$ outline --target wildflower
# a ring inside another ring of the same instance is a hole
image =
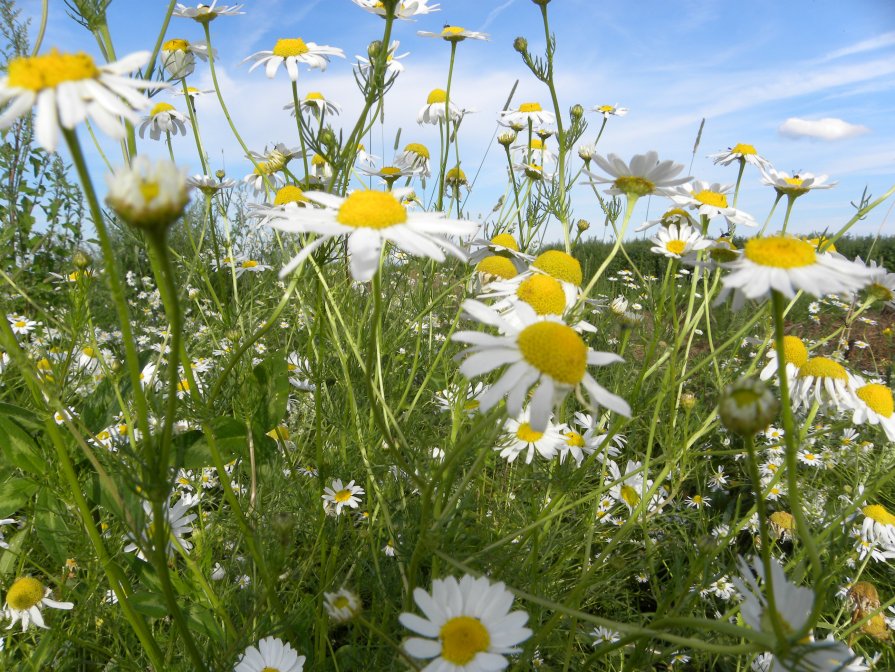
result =
[[[609,495],[618,502],[625,505],[631,513],[638,508],[644,495],[653,489],[654,482],[644,477],[643,466],[641,462],[628,460],[623,475],[616,462],[608,461],[609,473],[606,483],[610,488]],[[649,511],[655,510],[661,501],[657,492],[648,503],[645,508]]]
[[[108,194],[105,201],[122,219],[133,226],[144,229],[162,231],[180,217],[189,200],[189,187],[186,182],[186,174],[169,160],[161,159],[153,164],[149,158],[141,155],[133,159],[131,166],[125,166],[107,176]]]
[[[309,111],[318,119],[322,114],[337,115],[341,114],[341,107],[337,104],[325,98],[323,94],[316,91],[306,93],[304,98],[299,101],[300,109],[304,111]],[[289,103],[282,109],[290,111],[292,116],[295,116],[295,103]]]
[[[234,672],[302,672],[306,658],[300,655],[288,644],[277,638],[271,636],[260,640],[256,646],[249,646],[242,655],[234,668]]]
[[[792,390],[792,402],[796,409],[804,405],[810,407],[815,400],[823,406],[829,405],[839,410],[850,407],[854,394],[848,372],[842,365],[826,357],[814,357],[807,360],[800,368],[795,378],[795,383]]]
[[[199,500],[198,496],[184,494],[172,507],[166,501],[164,511],[166,520],[165,524],[168,529],[167,553],[170,557],[175,548],[179,547],[186,552],[192,549],[192,543],[184,537],[193,530],[191,522],[197,518],[197,514],[187,513]],[[143,508],[149,522],[137,537],[132,533],[128,533],[128,538],[132,540],[124,549],[125,552],[136,552],[137,557],[146,560],[143,549],[151,546],[155,542],[154,533],[156,523],[153,519],[152,506],[148,501],[143,501]]]
[[[734,292],[733,309],[738,310],[747,299],[755,300],[767,297],[773,289],[792,299],[798,289],[817,297],[827,294],[849,293],[865,286],[869,274],[865,267],[832,256],[827,253],[818,253],[810,243],[791,237],[781,236],[759,237],[746,240],[742,257],[732,262],[721,265],[731,271],[722,278],[723,287],[717,302],[723,301],[730,292]]]
[[[783,340],[785,369],[790,390],[792,387],[796,376],[801,366],[808,361],[809,355],[806,345],[798,336],[786,335]],[[762,370],[759,376],[761,380],[768,380],[777,375],[779,367],[776,348],[772,347],[767,350],[768,363]]]
[[[793,539],[796,533],[796,522],[794,517],[790,513],[783,511],[776,511],[768,516],[768,521],[771,534],[776,538],[784,541]]]
[[[555,115],[551,112],[543,110],[540,104],[536,102],[527,102],[521,104],[517,110],[506,110],[500,113],[500,122],[506,125],[522,124],[523,125],[532,124],[536,126],[556,123]]]
[[[403,177],[407,177],[415,175],[416,171],[409,166],[403,165],[393,165],[389,166],[384,166],[379,169],[369,168],[363,167],[359,168],[360,172],[370,177],[378,177],[386,184],[390,187],[397,180]]]
[[[398,0],[394,12],[394,17],[403,20],[410,20],[415,16],[428,14],[432,12],[439,11],[440,5],[436,4],[428,5],[429,0]],[[385,18],[387,14],[387,10],[381,0],[353,0],[353,2],[368,12],[373,13]]]
[[[861,527],[861,535],[863,539],[873,544],[877,544],[888,550],[895,551],[895,515],[891,514],[882,504],[869,504],[860,509],[864,517]]]
[[[229,16],[243,14],[243,12],[238,11],[243,5],[223,6],[217,6],[218,0],[213,0],[210,5],[200,3],[194,8],[178,3],[172,15],[176,17],[189,18],[205,25],[220,16]]]
[[[650,251],[672,258],[679,259],[690,254],[707,248],[712,245],[712,241],[702,236],[699,231],[686,225],[672,225],[666,228],[662,228],[656,236],[650,240],[655,244]]]
[[[593,646],[595,647],[608,642],[613,643],[619,641],[622,635],[618,632],[603,626],[598,626],[590,633],[593,639]]]
[[[508,463],[512,463],[521,453],[526,452],[525,464],[530,464],[536,452],[545,459],[550,460],[556,456],[560,446],[563,442],[563,436],[560,426],[548,421],[547,427],[542,431],[534,430],[530,423],[530,413],[527,407],[517,419],[509,418],[504,422],[504,429],[506,433],[495,450],[500,451],[500,456],[506,459]]]
[[[153,107],[149,115],[145,117],[139,129],[140,136],[142,139],[147,128],[150,128],[150,138],[154,140],[160,140],[162,132],[173,135],[181,134],[186,136],[186,126],[187,118],[168,103],[160,102]]]
[[[761,169],[769,168],[770,164],[766,159],[760,156],[754,146],[750,144],[738,143],[733,147],[721,152],[709,155],[715,164],[726,166],[736,161],[744,163],[749,163]]]
[[[230,189],[236,186],[236,181],[232,179],[219,179],[214,176],[197,174],[191,177],[187,178],[186,182],[187,186],[199,189],[204,194],[209,196],[225,189]]]
[[[605,121],[611,116],[617,116],[619,117],[624,116],[629,112],[628,108],[621,107],[617,105],[603,105],[601,106],[596,106],[592,108],[593,111],[602,114]]]
[[[891,388],[879,383],[865,383],[862,379],[855,377],[852,402],[853,414],[852,419],[855,424],[861,424],[880,425],[890,441],[895,441],[895,405]]]
[[[428,124],[435,125],[445,121],[447,113],[449,114],[451,121],[457,123],[462,117],[464,112],[456,105],[452,101],[448,104],[446,91],[442,89],[434,89],[428,94],[426,105],[420,109],[417,118],[419,125]],[[446,112],[446,103],[448,109]]]
[[[0,130],[8,128],[15,120],[29,112],[37,104],[38,112],[35,125],[35,136],[41,146],[52,153],[57,147],[60,128],[71,130],[88,118],[105,133],[115,138],[123,138],[125,130],[121,117],[135,125],[140,120],[135,111],[148,106],[149,101],[139,90],[158,86],[157,82],[129,79],[123,76],[145,65],[150,57],[150,52],[138,52],[114,62],[98,66],[86,52],[63,53],[54,49],[46,54],[28,57],[16,57],[10,60],[6,75],[0,79],[0,105],[10,104],[0,116]]]
[[[685,502],[689,508],[699,509],[706,508],[711,508],[711,499],[707,497],[697,494],[685,499]]]
[[[204,61],[208,61],[208,46],[206,42],[191,42],[185,39],[176,38],[167,41],[162,45],[161,56],[163,66],[172,79],[183,79],[194,72],[196,55]]]
[[[830,189],[838,183],[825,183],[829,176],[809,173],[794,174],[790,176],[785,172],[769,167],[762,170],[762,183],[774,187],[778,194],[795,198],[805,194],[814,189]]]
[[[468,39],[472,39],[485,41],[489,39],[488,34],[469,30],[462,27],[445,24],[441,33],[434,33],[426,31],[418,31],[417,34],[424,37],[441,38],[449,42],[459,42]]]
[[[357,508],[360,501],[359,495],[365,494],[364,488],[356,486],[354,479],[344,486],[340,479],[334,479],[330,487],[324,487],[325,494],[321,496],[324,501],[324,509],[335,506],[335,515],[337,516],[341,514],[343,507]]]
[[[697,180],[690,184],[685,184],[677,187],[670,195],[675,204],[681,207],[689,207],[698,211],[700,215],[710,218],[722,216],[731,224],[742,224],[746,226],[756,226],[757,223],[752,216],[745,212],[732,207],[728,203],[727,194],[731,188],[730,185],[724,185]]]
[[[288,75],[294,83],[298,78],[298,65],[302,63],[306,64],[311,68],[325,70],[332,56],[344,57],[344,53],[341,49],[304,41],[301,37],[294,38],[278,39],[272,51],[257,52],[247,57],[243,62],[254,61],[254,65],[250,66],[249,73],[264,63],[266,76],[270,79],[274,77],[281,64],[285,64]]]
[[[404,167],[423,177],[427,177],[431,175],[430,162],[430,153],[427,147],[419,143],[410,143],[405,146],[403,152],[396,158],[395,165]]]
[[[479,332],[465,331],[455,333],[452,340],[472,344],[460,357],[466,357],[459,370],[469,378],[487,373],[505,364],[511,364],[499,380],[479,397],[482,411],[490,409],[503,397],[507,397],[507,413],[512,416],[521,414],[524,397],[531,387],[536,387],[531,403],[531,427],[537,431],[546,430],[554,404],[572,390],[586,390],[593,404],[601,404],[618,413],[629,417],[630,409],[627,403],[598,384],[586,369],[588,365],[602,366],[623,360],[616,354],[591,351],[578,334],[560,319],[549,315],[540,318],[530,306],[521,302],[516,309],[520,326],[516,326],[500,316],[494,309],[474,300],[465,300],[463,307],[474,319],[499,329],[505,335],[495,336]]]
[[[342,588],[334,593],[324,593],[324,605],[331,620],[337,623],[343,623],[349,621],[362,611],[362,604],[359,597],[354,593],[344,588]]]
[[[195,101],[195,99],[216,92],[212,89],[201,90],[194,87],[187,87],[185,94],[182,90],[176,90],[172,92],[173,95],[178,96],[182,96],[186,95],[189,96],[190,100]]]
[[[281,270],[280,277],[284,277],[295,269],[311,253],[326,241],[343,234],[347,235],[347,249],[350,255],[351,274],[356,281],[365,282],[371,280],[378,268],[382,246],[386,242],[392,242],[400,249],[441,262],[445,260],[445,252],[465,261],[466,257],[460,247],[438,234],[469,235],[476,231],[477,225],[470,221],[449,219],[442,213],[408,212],[398,199],[404,191],[384,192],[359,190],[344,198],[319,192],[310,192],[305,195],[325,208],[296,210],[271,219],[268,225],[281,230],[298,233],[311,232],[320,234],[319,238],[308,245]]]
[[[9,588],[6,594],[6,605],[3,611],[3,616],[11,621],[9,628],[13,627],[17,622],[21,621],[23,632],[27,630],[32,623],[39,628],[48,629],[41,613],[44,607],[51,607],[56,609],[69,610],[73,609],[74,604],[70,602],[60,602],[50,599],[51,590],[43,585],[39,580],[32,577],[18,577]]]
[[[610,154],[605,158],[597,154],[592,158],[602,170],[609,174],[609,178],[603,177],[586,170],[586,174],[591,178],[590,183],[595,186],[601,184],[608,184],[612,185],[606,192],[613,195],[625,194],[630,197],[637,198],[651,194],[670,195],[672,188],[690,181],[692,177],[675,178],[685,167],[681,164],[677,164],[672,161],[659,161],[657,152],[651,151],[646,154],[634,156],[629,165],[614,154]]]
[[[32,320],[31,320],[24,316],[11,314],[7,315],[7,319],[14,334],[19,335],[29,335],[33,330],[41,324]]]
[[[465,574],[459,582],[453,577],[433,580],[431,594],[420,588],[414,589],[414,600],[426,618],[410,613],[402,613],[399,618],[402,625],[423,637],[411,637],[404,642],[404,650],[413,657],[433,660],[423,669],[427,672],[486,672],[503,669],[509,664],[504,655],[518,652],[515,646],[529,638],[533,632],[524,626],[529,616],[523,611],[508,612],[514,598],[502,582],[493,584],[485,577],[477,579]]]

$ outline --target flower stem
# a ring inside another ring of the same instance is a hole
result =
[[[439,211],[443,211],[443,204],[445,184],[445,180],[450,149],[451,124],[450,103],[450,96],[456,51],[458,42],[454,40],[450,41],[451,47],[451,51],[445,99],[445,140],[444,147],[441,159],[441,168],[439,176],[439,191],[436,209]]]

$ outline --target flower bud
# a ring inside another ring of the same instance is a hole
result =
[[[513,43],[513,48],[518,52],[522,54],[526,53],[528,45],[526,38],[520,36],[515,39]]]
[[[771,534],[776,539],[785,541],[793,539],[796,531],[796,525],[794,517],[790,513],[783,511],[778,511],[771,514],[768,519]]]
[[[779,409],[779,402],[767,387],[759,380],[750,378],[743,378],[728,386],[725,390],[719,405],[719,413],[723,424],[728,430],[744,436],[751,436],[767,428],[776,417]]]
[[[163,232],[181,216],[189,200],[189,187],[186,182],[186,176],[172,161],[163,159],[154,163],[144,156],[137,156],[129,166],[125,166],[107,177],[108,191],[106,202],[119,217],[131,226],[154,232]]]
[[[691,411],[695,406],[697,401],[696,397],[693,393],[689,392],[685,392],[681,394],[680,400],[680,404],[682,408],[686,411]]]
[[[578,231],[582,233],[586,231],[590,228],[590,224],[588,220],[584,219],[579,219],[576,224]]]
[[[79,250],[74,253],[73,260],[73,264],[77,269],[82,271],[87,269],[91,265],[92,261],[91,257],[85,252],[81,250]]]
[[[223,181],[226,176],[226,172],[222,169],[220,169],[215,172],[215,176],[216,176],[218,180]]]
[[[584,109],[582,105],[576,104],[570,108],[570,115],[573,120],[577,120],[582,118],[584,114]]]
[[[381,51],[382,47],[382,42],[379,40],[375,40],[368,45],[367,51],[368,55],[371,60],[376,59]]]
[[[515,141],[517,137],[517,133],[511,130],[499,134],[498,139],[499,144],[508,147]]]

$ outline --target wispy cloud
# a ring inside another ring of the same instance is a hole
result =
[[[838,118],[824,118],[816,120],[812,120],[790,117],[778,129],[779,133],[785,136],[793,138],[811,138],[832,141],[850,138],[870,131],[867,127],[850,123]]]
[[[823,56],[819,62],[825,62],[852,55],[875,50],[895,45],[895,31],[881,34],[871,38],[866,39],[849,46],[835,50]]]
[[[501,13],[514,4],[515,0],[506,0],[506,1],[491,11],[486,18],[478,30],[486,30],[491,24]]]

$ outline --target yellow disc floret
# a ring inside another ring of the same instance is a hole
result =
[[[543,432],[539,432],[533,429],[529,422],[525,422],[520,424],[516,432],[516,437],[521,441],[528,443],[535,443],[543,437]]]
[[[514,251],[519,251],[519,247],[516,241],[510,233],[502,233],[493,237],[490,242],[497,245],[507,248]]]
[[[477,264],[476,269],[478,272],[495,276],[506,279],[515,277],[519,273],[512,261],[504,257],[496,255],[492,255],[483,259]]]
[[[441,658],[456,666],[463,667],[472,661],[478,653],[486,651],[490,648],[490,635],[482,623],[476,618],[468,616],[459,616],[450,619],[440,628],[439,637],[442,645]]]
[[[586,445],[584,439],[582,435],[574,431],[565,432],[566,441],[567,445],[573,447],[582,448]]]
[[[893,398],[892,390],[886,386],[881,384],[871,383],[858,388],[856,391],[857,396],[871,409],[879,415],[887,418],[892,417],[895,412],[895,402]]]
[[[895,526],[895,516],[887,510],[884,506],[877,504],[874,504],[863,507],[862,512],[867,517],[882,525]]]
[[[274,205],[284,205],[288,203],[306,203],[309,201],[301,189],[293,185],[287,185],[277,191],[274,201]]]
[[[542,109],[540,103],[534,102],[527,102],[529,103],[524,103],[519,106],[519,112],[524,113],[540,112]]]
[[[87,54],[83,52],[67,54],[54,49],[50,53],[39,56],[13,58],[8,64],[8,87],[27,89],[35,92],[54,87],[69,81],[79,81],[99,78],[100,72],[93,59]]]
[[[848,375],[844,367],[838,363],[828,358],[822,357],[815,357],[807,360],[801,367],[798,374],[800,378],[810,377],[821,378],[830,378],[844,381],[848,381]]]
[[[348,489],[341,489],[334,494],[334,501],[338,503],[344,503],[350,500],[352,496],[352,492]]]
[[[754,146],[750,144],[738,143],[731,150],[732,154],[733,153],[744,155],[753,155],[758,154]]]
[[[42,601],[45,596],[46,589],[41,582],[31,577],[19,577],[12,585],[9,589],[6,596],[6,603],[12,609],[18,611],[24,611],[36,606]]]
[[[430,154],[428,149],[423,145],[419,143],[409,143],[404,149],[405,152],[413,153],[425,158],[428,159],[430,158]]]
[[[582,379],[586,370],[587,356],[587,346],[579,335],[570,327],[564,324],[555,322],[538,322],[523,329],[518,336],[517,344],[525,360],[542,373],[565,385],[577,385]]]
[[[177,38],[166,41],[163,45],[161,50],[166,51],[177,51],[188,52],[190,47],[189,42],[184,39]]]
[[[813,265],[816,261],[816,254],[815,249],[810,243],[800,240],[783,236],[773,236],[762,238],[752,238],[745,243],[744,256],[754,263],[759,265],[780,268],[796,268]]]
[[[577,259],[561,251],[555,250],[548,250],[537,257],[532,264],[533,267],[538,269],[559,280],[571,283],[576,286],[580,286],[583,279],[583,275],[580,263]]]
[[[465,32],[465,28],[458,26],[445,26],[441,33],[443,37],[454,37],[461,36]]]
[[[382,229],[407,222],[407,212],[403,205],[390,193],[369,190],[367,191],[357,191],[348,196],[337,212],[337,221],[342,224],[357,228],[365,228]]]
[[[564,291],[559,281],[552,277],[545,275],[536,274],[531,276],[519,284],[516,293],[518,298],[531,306],[539,316],[549,314],[562,315],[565,310],[566,300]]]
[[[639,197],[653,193],[655,187],[654,183],[642,177],[636,176],[620,176],[613,182],[613,186],[620,191],[628,195]]]
[[[786,335],[783,340],[785,364],[791,363],[800,368],[808,361],[809,356],[807,348],[802,340],[796,336]]]
[[[160,102],[155,105],[150,112],[150,116],[154,117],[155,116],[162,113],[169,112],[175,109],[173,105],[164,102]]]
[[[429,105],[441,103],[444,104],[447,100],[447,94],[445,90],[441,89],[433,89],[429,94],[427,98],[427,102]]]
[[[309,49],[302,38],[293,38],[289,39],[278,39],[273,50],[273,55],[285,58],[299,56],[308,53]]]
[[[686,243],[683,241],[675,239],[676,240],[670,240],[665,243],[665,249],[672,253],[679,256],[683,253],[686,248]]]
[[[306,96],[306,100],[325,100],[325,98],[321,92],[315,92],[309,92]]]
[[[720,208],[728,208],[728,202],[725,194],[718,192],[708,190],[704,190],[694,194],[694,198],[701,203],[710,206]]]

